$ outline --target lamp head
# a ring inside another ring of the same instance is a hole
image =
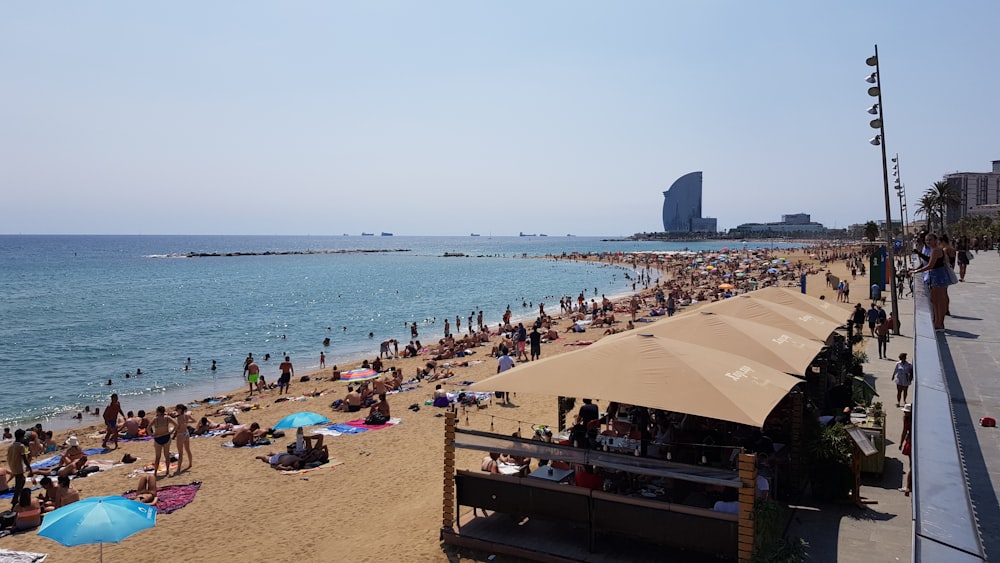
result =
[[[870,121],[870,126],[874,129],[880,129],[882,126],[882,121],[879,117],[875,119]]]
[[[876,66],[878,65],[878,61],[877,56],[874,55],[869,57],[866,60],[866,64],[869,66]]]
[[[876,86],[875,86],[868,88],[868,94],[872,97],[878,97],[880,94],[880,88]]]
[[[865,78],[866,83],[875,84],[877,80],[877,74],[873,71],[870,75]]]
[[[880,135],[876,135],[876,136],[869,140],[870,144],[875,146],[879,146],[881,143]]]
[[[872,115],[876,115],[878,113],[879,109],[878,104],[875,104],[871,106],[871,107],[867,109],[867,113],[868,113]]]

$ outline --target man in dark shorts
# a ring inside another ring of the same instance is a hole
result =
[[[531,362],[540,358],[541,334],[538,329],[538,326],[535,326],[529,336],[530,344],[530,356]]]
[[[283,362],[278,366],[281,373],[278,381],[279,395],[289,392],[289,387],[290,381],[295,372],[289,356],[285,356]]]
[[[118,425],[118,418],[126,419],[125,415],[118,400],[118,394],[112,394],[110,403],[104,410],[103,414],[106,425],[106,433],[102,442],[102,447],[106,449],[108,440],[114,441],[115,449],[118,449],[118,440],[119,436]]]

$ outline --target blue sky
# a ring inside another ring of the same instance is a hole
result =
[[[687,171],[704,171],[704,212],[728,229],[742,222],[777,221],[783,213],[805,212],[830,227],[884,218],[880,151],[871,145],[865,60],[879,43],[888,151],[898,153],[911,211],[921,191],[950,171],[984,171],[998,158],[1000,2],[965,2],[475,2],[195,2],[5,3],[0,10],[0,233],[272,234],[331,234],[390,231],[403,235],[515,234],[519,231],[599,235],[661,230],[662,191]]]

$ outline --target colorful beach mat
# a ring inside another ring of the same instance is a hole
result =
[[[158,514],[169,514],[183,507],[192,502],[201,486],[201,482],[196,481],[186,485],[171,485],[157,488],[157,502],[156,506]],[[136,490],[130,490],[123,494],[123,497],[135,500],[136,496]]]
[[[370,368],[357,368],[341,373],[341,380],[348,381],[364,381],[373,379],[378,376],[378,372]]]
[[[364,420],[360,419],[343,423],[339,423],[314,430],[315,433],[337,437],[346,434],[357,434],[371,430],[377,430],[386,428],[402,423],[402,418],[392,418],[386,424],[374,426],[364,424]]]
[[[43,470],[55,468],[58,465],[61,458],[61,454],[49,457],[31,464],[31,468],[34,470]],[[83,450],[83,453],[88,456],[98,455],[110,452],[113,450],[106,448],[91,448]]]

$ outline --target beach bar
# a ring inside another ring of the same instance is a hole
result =
[[[583,350],[531,362],[472,385],[470,390],[558,395],[559,434],[541,428],[530,438],[459,428],[458,412],[446,413],[442,539],[446,543],[542,561],[615,560],[626,550],[631,560],[656,560],[667,550],[681,550],[694,556],[749,562],[754,552],[756,508],[759,500],[801,487],[804,475],[803,434],[807,402],[811,413],[838,408],[830,398],[846,388],[849,398],[855,385],[848,372],[849,343],[836,334],[838,311],[826,312],[826,304],[777,289],[711,304],[691,314],[602,339]],[[611,402],[597,420],[564,424],[577,402],[571,397],[591,397]],[[456,467],[457,449],[487,453],[477,470]]]

